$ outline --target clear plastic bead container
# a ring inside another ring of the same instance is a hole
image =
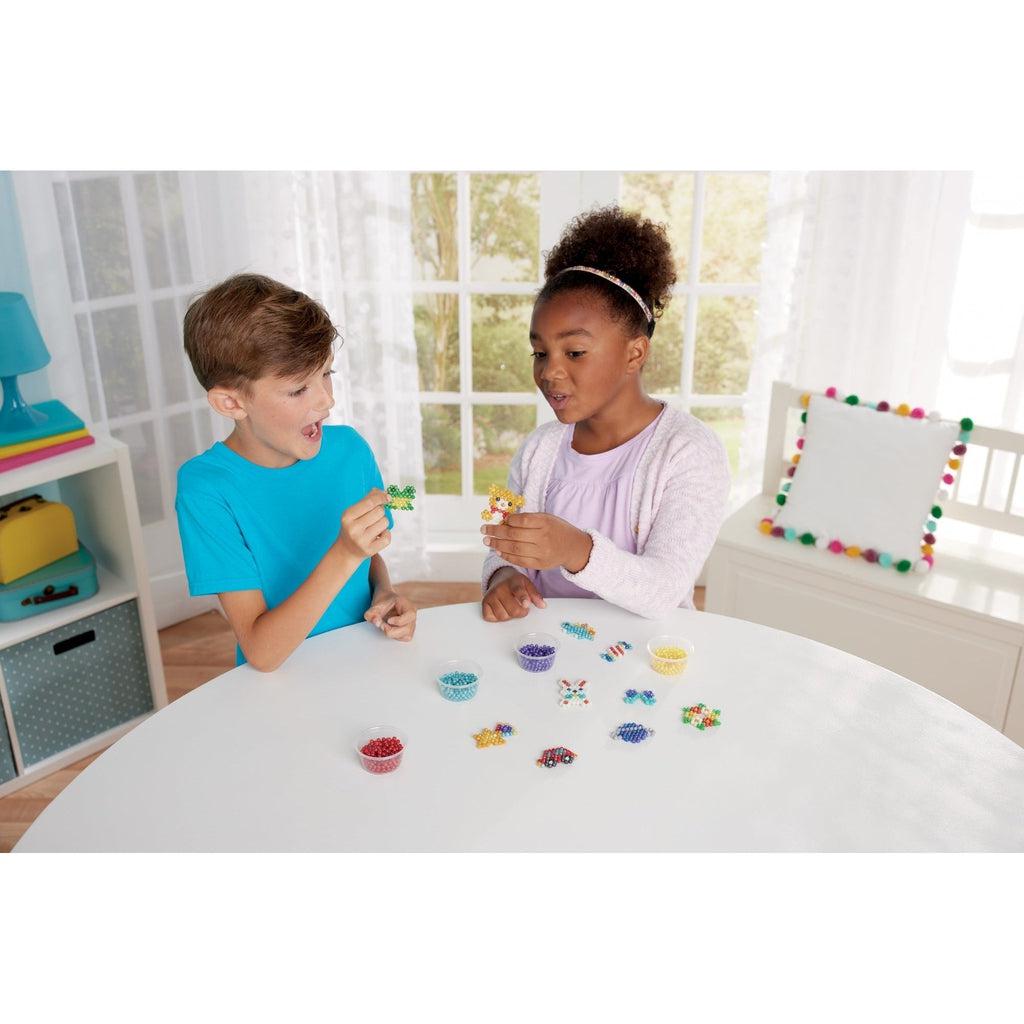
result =
[[[482,669],[474,660],[454,659],[441,664],[436,674],[436,680],[441,694],[444,699],[455,702],[469,701],[477,695]]]
[[[357,753],[363,768],[371,774],[386,774],[394,771],[400,766],[406,745],[403,734],[390,726],[374,726],[364,731],[361,735],[356,747]],[[386,738],[395,738],[401,745],[401,749],[391,755],[380,756],[364,753],[364,748],[374,740],[380,740]]]
[[[530,632],[520,636],[515,646],[515,652],[517,660],[521,668],[530,672],[546,672],[552,670],[560,644],[558,639],[552,635],[540,632]],[[550,652],[545,650],[550,647]]]
[[[680,637],[667,635],[659,635],[648,640],[647,649],[650,660],[650,667],[662,676],[679,676],[683,674],[694,652],[694,644]]]

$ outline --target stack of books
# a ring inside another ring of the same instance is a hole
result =
[[[35,426],[15,431],[0,432],[0,473],[94,443],[94,438],[85,427],[84,422],[59,401],[47,401],[32,407],[48,416],[45,421]]]

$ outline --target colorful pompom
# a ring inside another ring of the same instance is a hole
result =
[[[884,412],[888,412],[891,408],[889,403],[885,400],[878,402],[877,407],[877,411]]]
[[[903,559],[898,562],[896,566],[897,570],[901,573],[906,573],[910,569],[912,564],[909,560]]]
[[[771,520],[763,520],[758,524],[758,528],[761,533],[766,535],[770,535],[772,530],[772,524]]]
[[[859,404],[859,398],[856,394],[851,394],[845,398],[845,403],[851,406],[855,406]]]
[[[831,398],[835,398],[837,393],[836,387],[828,387],[825,393],[826,397]]]
[[[860,556],[861,550],[859,546],[853,545],[852,546],[846,547],[845,550],[846,555],[852,558],[856,558]]]
[[[942,508],[936,505],[931,508],[931,514],[933,518],[937,520],[942,518]]]
[[[833,540],[828,544],[828,549],[833,553],[840,554],[844,551],[844,547],[841,541],[837,540]]]
[[[814,535],[808,532],[804,532],[800,537],[800,542],[805,545],[810,545],[814,544],[815,540]]]
[[[876,563],[878,559],[878,553],[873,549],[869,548],[862,553],[862,557],[869,563]]]
[[[796,466],[792,465],[788,467],[786,472],[788,477],[792,478],[795,474],[796,470]]]
[[[771,531],[771,536],[777,538],[781,537],[785,534],[783,528],[779,526],[774,526]]]
[[[966,445],[962,443],[958,443],[952,450],[953,455],[958,456],[962,456],[966,453],[967,449]]]
[[[878,555],[878,564],[883,567],[887,568],[891,566],[893,559],[892,555],[886,552],[883,552]]]
[[[810,399],[811,397],[809,393],[803,393],[800,398],[800,404],[804,409],[808,408]]]
[[[775,499],[777,505],[782,506],[786,504],[787,499],[785,494],[779,493]]]
[[[954,483],[956,478],[951,474],[948,473],[943,475],[942,480],[944,484],[950,485]]]
[[[791,527],[784,530],[784,536],[787,541],[792,541],[796,539],[796,530]]]
[[[916,407],[911,410],[910,414],[911,418],[918,419],[924,418],[925,414],[925,410],[919,407]]]
[[[960,426],[963,432],[972,432],[974,428],[974,421],[970,418],[966,417],[960,420]]]

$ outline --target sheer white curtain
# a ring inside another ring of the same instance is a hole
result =
[[[37,318],[53,359],[48,369],[50,390],[98,430],[108,432],[130,445],[148,564],[160,627],[210,607],[209,600],[188,599],[173,508],[176,467],[226,433],[225,424],[212,414],[183,354],[181,318],[191,297],[221,278],[246,269],[267,273],[303,289],[324,303],[345,339],[336,364],[337,422],[351,422],[372,445],[386,483],[414,484],[422,494],[423,475],[412,302],[409,180],[407,174],[114,172],[14,172],[13,178]],[[387,558],[397,580],[424,576],[427,572],[424,517],[420,510],[401,514]]]
[[[759,301],[759,325],[748,390],[739,477],[732,497],[739,503],[759,490],[771,384],[776,378],[818,391],[830,385],[875,400],[906,401],[960,416],[959,408],[941,409],[940,398],[957,402],[957,387],[940,387],[948,366],[950,310],[960,267],[962,239],[970,208],[971,174],[959,172],[825,172],[772,174],[770,189],[768,228]],[[989,425],[1002,411],[975,411],[969,414]]]
[[[404,173],[272,172],[234,172],[197,175],[206,271],[210,281],[244,270],[264,273],[298,287],[323,303],[339,328],[343,340],[335,365],[336,407],[330,420],[355,426],[373,448],[386,484],[412,485],[423,495],[424,475],[412,293],[412,252],[409,175]],[[386,559],[396,579],[422,578],[430,572],[426,551],[426,525],[420,502],[414,512],[400,513]]]

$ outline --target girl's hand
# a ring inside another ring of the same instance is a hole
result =
[[[541,513],[522,513],[509,516],[504,526],[481,526],[485,544],[511,564],[525,568],[541,570],[563,567],[574,574],[583,569],[589,561],[592,545],[590,535],[558,517]]]
[[[546,607],[545,601],[530,579],[517,571],[506,567],[497,571],[492,578],[494,582],[482,599],[483,619],[488,622],[505,621],[526,616],[532,604],[542,608]]]
[[[403,641],[411,640],[415,632],[416,618],[416,608],[408,599],[392,590],[375,592],[371,606],[364,614],[364,618],[383,631],[388,638]]]

